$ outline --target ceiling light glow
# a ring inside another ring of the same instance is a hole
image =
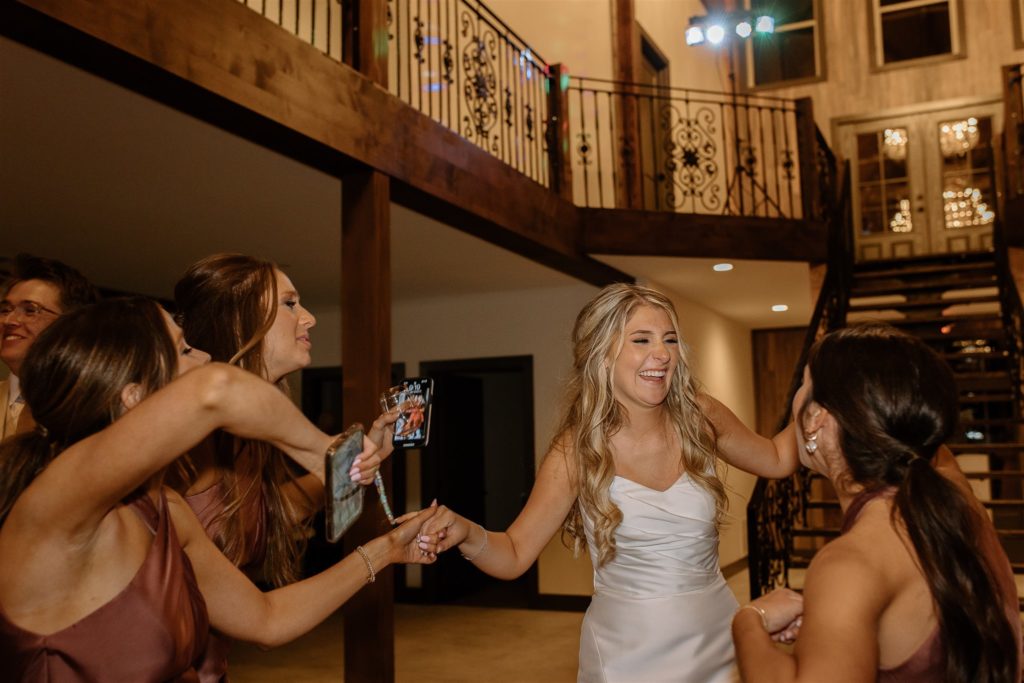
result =
[[[735,30],[737,35],[741,38],[746,38],[750,36],[753,30],[752,24],[748,21],[744,20],[739,22],[736,26]]]
[[[688,46],[697,45],[703,43],[705,39],[703,28],[699,26],[690,26],[685,33],[685,41]]]
[[[771,306],[771,310],[774,312],[783,312],[788,311],[789,307],[785,304],[776,304]]]
[[[713,270],[717,272],[726,272],[730,271],[734,268],[733,264],[729,263],[719,263],[714,265],[713,266]]]
[[[724,27],[718,24],[713,24],[706,29],[706,36],[708,41],[713,44],[720,44],[724,39],[725,35],[725,31]]]

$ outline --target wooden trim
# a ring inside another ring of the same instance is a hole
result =
[[[886,12],[882,11],[878,0],[866,0],[868,5],[869,29],[869,42],[871,57],[869,68],[871,72],[877,73],[905,68],[916,68],[966,58],[966,44],[964,3],[960,0],[944,0],[949,11],[951,48],[949,53],[934,55],[888,63],[884,59],[884,50],[882,38],[882,14],[892,11],[900,11],[897,7]],[[940,4],[940,0],[924,4]]]
[[[695,257],[715,257],[764,260],[823,261],[827,259],[827,234],[825,224],[812,220],[764,218],[631,210],[580,209],[586,230],[582,238],[586,251],[593,254]]]
[[[387,0],[355,0],[343,3],[343,58],[346,64],[382,87],[388,88],[388,42],[385,38],[388,30],[386,21],[387,11]]]
[[[391,361],[390,197],[388,177],[374,170],[345,175],[342,184],[342,365],[346,370],[343,379],[343,420],[346,425],[379,414],[378,396],[390,383]],[[359,628],[344,629],[345,680],[378,683],[394,683],[394,570],[390,567],[377,573],[376,582],[357,592],[343,607],[346,624],[360,624]],[[379,535],[381,529],[387,528],[387,521],[380,505],[365,505],[363,514],[342,539],[346,552],[353,552],[357,546]],[[387,488],[391,488],[391,459],[385,461],[380,470]]]
[[[567,202],[573,203],[573,189],[571,155],[570,109],[568,91],[569,70],[566,66],[560,63],[550,65],[548,79],[548,159],[552,191]]]
[[[641,208],[643,204],[641,172],[639,150],[639,115],[636,97],[630,96],[628,89],[623,89],[614,99],[614,114],[621,136],[621,143],[614,149],[616,207],[625,208]],[[611,0],[612,55],[614,80],[626,83],[636,83],[640,51],[638,25],[636,21],[634,0]]]
[[[802,217],[806,220],[816,220],[819,216],[821,199],[819,193],[817,159],[817,150],[818,144],[812,98],[799,98],[795,103],[796,113],[796,131],[799,160],[801,200],[802,204]]]

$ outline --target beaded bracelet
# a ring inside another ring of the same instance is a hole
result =
[[[767,614],[765,610],[761,607],[752,603],[745,604],[737,612],[741,611],[744,609],[751,609],[756,611],[760,616],[765,631],[769,633],[771,632],[768,625]]]
[[[376,573],[369,557],[363,546],[359,545],[356,549],[363,559],[366,565],[368,572],[368,583],[375,583]]]
[[[485,528],[478,524],[484,535],[484,541],[482,545],[474,554],[470,556],[460,552],[463,558],[471,562],[475,561],[480,556],[481,556],[488,546],[488,533]]]

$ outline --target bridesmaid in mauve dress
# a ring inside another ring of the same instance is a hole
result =
[[[573,367],[568,382],[565,413],[525,508],[505,533],[490,532],[445,508],[425,526],[420,548],[430,553],[458,545],[464,556],[489,575],[510,579],[523,574],[561,526],[573,538],[577,549],[587,545],[594,568],[594,596],[582,625],[578,678],[580,682],[620,683],[655,682],[724,683],[736,676],[729,624],[737,605],[720,572],[718,560],[718,526],[725,507],[725,490],[717,475],[718,459],[763,477],[786,477],[798,466],[792,428],[770,440],[752,433],[721,403],[699,391],[680,337],[678,321],[672,302],[656,290],[623,283],[606,288],[579,313],[573,333]]]
[[[1018,683],[1021,679],[1021,622],[1013,570],[986,509],[977,500],[951,452],[943,445],[954,435],[959,416],[958,386],[947,363],[922,341],[878,323],[845,328],[825,336],[812,347],[802,383],[792,402],[803,464],[831,481],[845,517],[839,535],[816,554],[806,574],[803,595],[781,588],[755,600],[734,615],[733,630],[741,671],[747,683],[815,683],[822,681],[901,683]],[[772,640],[793,641],[797,644],[791,652],[776,648]]]

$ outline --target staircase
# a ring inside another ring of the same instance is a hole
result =
[[[1019,317],[1015,311],[1006,311],[1018,301],[1001,293],[999,269],[994,252],[977,252],[865,263],[854,267],[845,323],[867,320],[883,320],[925,341],[946,359],[955,373],[960,399],[960,425],[949,446],[993,520],[1018,578],[1018,591],[1024,595],[1024,501],[1022,459],[1024,452],[1024,420],[1021,410]],[[793,530],[788,579],[792,587],[801,588],[804,571],[815,551],[840,532],[841,513],[830,483],[819,475],[808,474],[799,489],[804,507]]]

